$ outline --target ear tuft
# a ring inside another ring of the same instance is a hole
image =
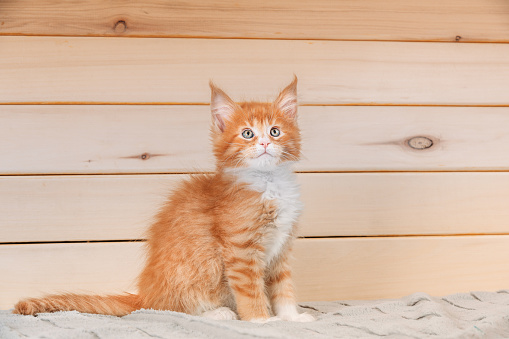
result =
[[[226,126],[226,122],[231,116],[235,111],[238,106],[226,93],[219,88],[210,80],[209,85],[211,89],[211,112],[214,124],[221,132],[224,132]]]
[[[286,88],[282,90],[278,97],[275,101],[275,105],[284,113],[291,118],[295,119],[297,116],[297,109],[298,105],[297,100],[297,78],[294,74],[294,79]]]

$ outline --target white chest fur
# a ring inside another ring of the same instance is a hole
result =
[[[248,183],[252,189],[262,193],[262,199],[272,200],[276,203],[277,209],[277,217],[275,221],[276,228],[271,230],[267,235],[264,244],[266,249],[265,256],[266,263],[270,263],[275,258],[279,255],[290,235],[297,219],[302,209],[302,204],[300,198],[299,186],[296,181],[296,177],[289,165],[277,166],[274,170],[268,171],[263,171],[251,169],[243,169],[235,173],[239,181]]]

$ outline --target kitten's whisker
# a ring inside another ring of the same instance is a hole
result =
[[[282,157],[283,157],[288,160],[298,161],[297,160],[299,159],[298,156],[297,156],[286,151],[282,151]]]
[[[240,151],[235,152],[222,161],[223,165],[224,164],[230,159],[233,157],[242,153],[242,150],[238,150]]]

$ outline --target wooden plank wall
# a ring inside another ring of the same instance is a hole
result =
[[[0,270],[0,308],[9,308],[21,297],[61,291],[113,292],[133,289],[133,282],[143,260],[143,233],[170,189],[188,173],[213,171],[208,134],[208,79],[213,79],[236,99],[270,100],[295,74],[299,77],[300,119],[304,142],[304,159],[297,167],[306,206],[295,251],[294,270],[300,300],[320,300],[398,297],[421,290],[435,295],[474,290],[508,288],[509,272],[509,94],[509,2],[503,0],[359,1],[148,1],[92,0],[75,2],[21,0],[0,2]]]

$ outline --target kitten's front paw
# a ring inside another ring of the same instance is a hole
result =
[[[276,315],[283,320],[287,321],[302,322],[311,322],[316,320],[315,317],[308,313],[298,313],[296,304],[291,303],[286,304],[279,304],[275,305]]]
[[[276,316],[268,318],[265,319],[261,318],[257,318],[249,320],[250,322],[257,323],[265,323],[275,321],[281,321],[282,319]]]
[[[288,319],[283,318],[283,320],[298,322],[311,322],[316,320],[316,318],[312,315],[308,313],[301,313],[290,317],[288,317]]]
[[[230,308],[226,307],[222,307],[209,311],[203,313],[202,316],[210,319],[219,320],[237,320],[238,318],[235,312],[233,312]]]

